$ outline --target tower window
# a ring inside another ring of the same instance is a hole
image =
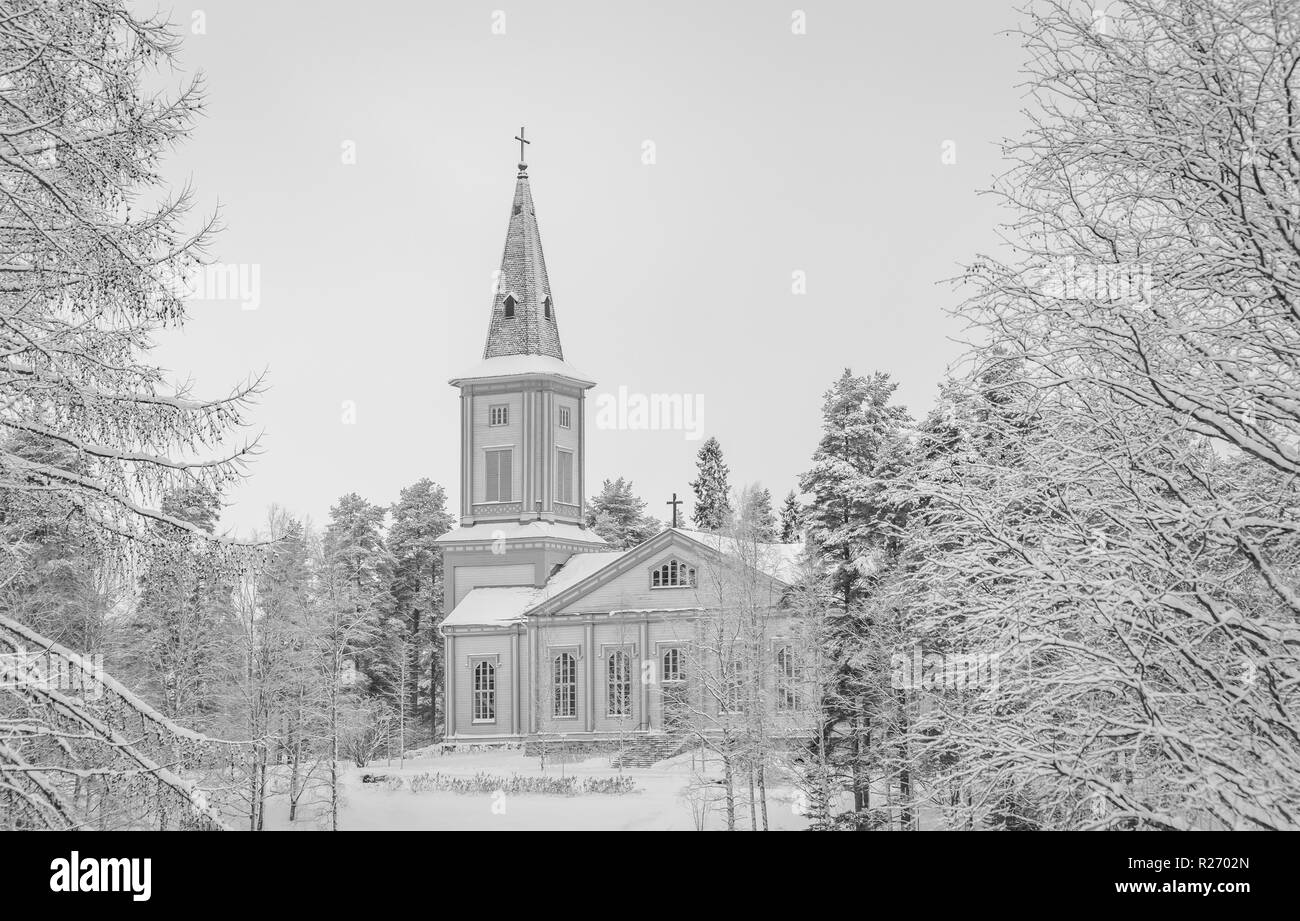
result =
[[[505,318],[514,318],[517,301],[512,293],[505,298],[504,305],[504,314]]]
[[[489,426],[503,426],[509,424],[509,404],[489,406]]]
[[[558,414],[560,427],[567,429],[571,428],[571,411],[569,407],[561,406]]]
[[[546,319],[552,319],[552,300],[549,294],[545,298],[543,303],[544,307],[544,314]]]
[[[485,502],[508,502],[512,500],[512,450],[506,449],[485,451]]]
[[[573,466],[574,456],[573,452],[561,449],[557,453],[557,501],[561,503],[572,504],[574,500]]]

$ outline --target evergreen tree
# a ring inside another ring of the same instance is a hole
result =
[[[604,479],[601,491],[589,501],[585,523],[613,546],[625,549],[638,545],[661,531],[664,526],[661,521],[645,513],[647,503],[633,492],[633,483],[620,477],[615,480]]]
[[[226,671],[233,654],[233,584],[206,541],[195,540],[151,561],[141,576],[139,598],[126,627],[125,648],[122,653],[124,669],[164,715],[195,728],[207,727],[219,715]],[[185,522],[202,535],[212,535],[221,508],[218,496],[200,485],[171,491],[164,499],[161,510],[168,519]]]
[[[790,490],[782,505],[780,515],[779,541],[783,543],[791,543],[796,542],[803,526],[803,519],[804,511],[794,490]]]
[[[750,539],[763,543],[774,543],[777,538],[777,521],[773,510],[770,490],[757,484],[744,490],[741,497],[741,516],[746,532]]]
[[[331,602],[338,607],[350,626],[348,651],[367,692],[393,700],[398,692],[396,684],[396,643],[400,642],[401,624],[392,615],[392,561],[381,531],[387,511],[354,493],[342,496],[331,510],[331,518],[324,536],[324,553],[329,572]]]
[[[395,613],[406,632],[409,660],[405,671],[411,719],[418,715],[420,702],[420,675],[429,675],[428,723],[435,732],[438,722],[437,701],[442,685],[442,645],[435,630],[442,617],[442,556],[435,543],[435,539],[450,529],[454,520],[448,510],[445,490],[428,478],[424,478],[402,490],[398,501],[392,508],[393,523],[389,533],[389,545],[393,558],[393,578],[391,591]]]
[[[904,409],[889,403],[896,386],[883,371],[863,378],[846,369],[826,394],[823,406],[823,433],[810,468],[801,478],[801,489],[813,499],[807,513],[808,543],[825,570],[829,596],[837,600],[836,608],[827,614],[825,630],[835,677],[821,703],[824,721],[838,729],[830,738],[834,759],[846,764],[852,779],[856,827],[869,827],[871,749],[873,720],[884,705],[880,670],[882,638],[875,636],[866,602],[872,585],[884,563],[885,542],[882,536],[879,464],[898,443],[898,434],[908,418]]]
[[[723,460],[722,449],[716,437],[710,437],[701,448],[697,456],[697,477],[691,484],[695,497],[692,519],[700,530],[719,532],[728,521],[732,513],[728,482],[729,469]]]

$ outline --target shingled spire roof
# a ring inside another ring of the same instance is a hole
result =
[[[554,304],[552,300],[535,212],[530,190],[526,163],[520,162],[497,288],[493,301],[490,325],[484,352],[484,359],[520,355],[540,355],[563,359]]]

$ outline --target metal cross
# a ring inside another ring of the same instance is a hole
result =
[[[520,142],[520,160],[522,163],[525,159],[524,146],[532,142],[525,139],[525,130],[523,126],[521,126],[520,135],[515,137],[514,139]]]
[[[674,528],[678,527],[678,511],[677,507],[683,503],[683,500],[679,500],[675,492],[672,495],[672,500],[666,503],[672,507],[672,527]]]

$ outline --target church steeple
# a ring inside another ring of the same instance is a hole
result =
[[[484,359],[520,355],[543,355],[563,360],[555,308],[547,274],[526,165],[522,157],[524,141],[521,127],[521,158],[497,285],[493,300],[490,325],[483,355]]]

